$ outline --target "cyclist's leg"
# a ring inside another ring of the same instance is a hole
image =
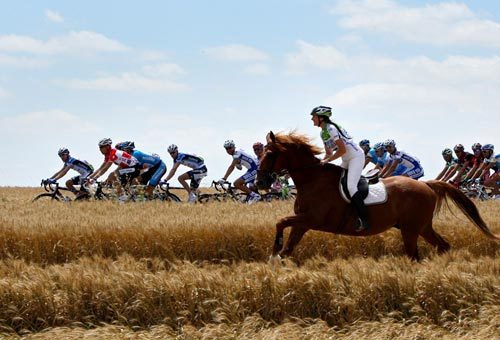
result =
[[[167,168],[164,162],[161,162],[157,169],[154,172],[149,180],[148,185],[146,188],[146,192],[145,192],[147,197],[150,198],[152,197],[154,189],[159,183],[161,179],[166,172]],[[151,171],[153,170],[152,168]]]
[[[66,186],[72,193],[76,195],[77,193],[77,189],[73,186],[76,185],[80,184],[80,176],[76,176],[66,181]]]
[[[249,194],[252,192],[247,185],[247,184],[252,183],[255,181],[256,175],[256,170],[248,170],[244,175],[239,178],[234,182],[234,186],[238,189],[245,193]]]

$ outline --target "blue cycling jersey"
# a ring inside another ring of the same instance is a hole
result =
[[[146,166],[147,167],[152,167],[157,165],[161,163],[161,159],[157,157],[150,155],[144,153],[138,150],[134,150],[132,154],[133,157],[136,158],[140,166],[142,167]]]
[[[370,159],[370,162],[376,165],[378,164],[378,157],[374,148],[371,148],[366,155],[366,157]]]
[[[386,150],[382,156],[377,158],[377,162],[376,165],[379,165],[381,167],[385,166],[389,161],[390,163],[390,155]]]
[[[258,161],[250,155],[241,149],[236,151],[235,152],[232,157],[236,160],[239,160],[241,165],[248,169],[249,170],[256,170],[258,167]]]
[[[182,153],[178,153],[178,157],[174,160],[174,164],[177,163],[184,165],[193,169],[197,169],[203,167],[204,165],[204,159],[201,157],[194,155]]]
[[[408,169],[419,168],[421,167],[419,160],[416,158],[403,151],[402,151],[397,150],[399,151],[397,151],[390,155],[391,161],[394,161],[404,166]]]

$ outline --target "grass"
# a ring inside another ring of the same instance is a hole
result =
[[[459,211],[443,212],[435,219],[435,228],[451,243],[452,251],[442,256],[424,242],[418,243],[423,262],[413,263],[404,255],[400,233],[395,229],[378,236],[366,238],[345,237],[319,232],[309,232],[294,251],[294,260],[277,269],[266,263],[274,238],[275,221],[293,211],[291,202],[266,203],[249,206],[229,203],[192,206],[154,202],[121,205],[105,202],[63,204],[50,202],[30,203],[29,199],[38,191],[32,189],[0,188],[0,330],[3,336],[29,335],[35,338],[80,338],[84,336],[100,338],[311,338],[430,338],[492,338],[500,334],[500,278],[499,245],[486,238]],[[500,202],[484,202],[477,205],[493,233],[500,233]]]

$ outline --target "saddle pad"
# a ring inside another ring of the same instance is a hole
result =
[[[385,185],[381,180],[375,184],[369,185],[369,191],[367,196],[364,200],[365,205],[373,205],[385,203],[387,200],[387,193]],[[350,200],[346,197],[341,185],[340,192],[342,197],[346,202],[350,203]]]

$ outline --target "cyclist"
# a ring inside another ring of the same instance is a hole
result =
[[[48,179],[43,182],[49,184],[55,183],[59,179],[66,175],[69,170],[72,169],[78,172],[80,174],[66,181],[66,187],[78,197],[86,195],[87,193],[82,186],[82,184],[86,182],[87,178],[94,170],[91,164],[85,161],[80,160],[70,156],[70,151],[65,147],[63,147],[58,150],[58,155],[64,163],[62,169],[57,172],[52,176]],[[73,185],[79,185],[81,186],[79,192]]]
[[[469,170],[464,178],[464,182],[472,181],[473,180],[479,177],[481,172],[479,170],[483,164],[484,162],[484,157],[481,150],[482,146],[480,143],[474,143],[472,146],[473,156],[474,154],[474,160],[472,168]]]
[[[253,144],[253,148],[255,156],[256,156],[259,161],[260,162],[264,155],[264,146],[261,142],[257,142]]]
[[[498,195],[500,194],[500,190],[499,186],[500,182],[500,154],[495,155],[494,150],[494,145],[490,144],[485,144],[482,148],[482,152],[484,157],[484,161],[482,167],[480,168],[481,172],[479,177],[484,178],[484,184],[485,186],[494,188],[493,194]],[[490,170],[494,171],[490,174]]]
[[[154,189],[160,181],[162,176],[166,173],[166,166],[164,162],[156,155],[149,155],[135,149],[135,142],[128,141],[117,144],[116,147],[119,150],[124,151],[130,154],[137,159],[140,169],[144,171],[140,176],[140,184],[147,185],[145,191],[145,196],[149,199],[153,198],[153,193]]]
[[[348,169],[347,178],[347,187],[354,207],[358,215],[358,225],[356,229],[358,232],[370,228],[368,218],[368,210],[360,193],[357,186],[365,163],[365,156],[363,150],[353,141],[351,136],[339,125],[331,121],[332,109],[326,106],[317,106],[310,112],[314,126],[321,127],[321,137],[324,143],[325,149],[325,155],[320,164],[326,164],[339,158],[342,158],[341,168]]]
[[[394,140],[389,139],[384,142],[384,146],[389,153],[391,161],[389,167],[385,172],[383,177],[398,176],[396,175],[406,176],[417,180],[423,176],[424,176],[424,171],[418,159],[412,156],[404,151],[398,151],[395,144]],[[399,164],[401,167],[397,168]]]
[[[128,153],[112,147],[112,140],[109,138],[101,139],[98,144],[100,151],[105,157],[103,162],[97,170],[87,178],[92,182],[106,173],[113,163],[119,166],[118,168],[110,174],[105,182],[113,184],[116,188],[119,200],[121,202],[125,202],[128,198],[123,192],[121,184],[119,179],[121,175],[127,174],[127,177],[131,180],[140,175],[138,160]]]
[[[435,180],[438,180],[445,181],[448,175],[452,172],[454,168],[457,163],[457,159],[453,157],[453,154],[451,149],[449,148],[445,148],[442,152],[442,156],[445,162],[445,165],[443,169],[438,175]]]
[[[462,144],[458,144],[454,146],[454,151],[457,157],[457,163],[455,167],[453,172],[444,180],[448,180],[449,182],[457,187],[462,183],[465,175],[474,165],[474,156],[470,153],[465,151]],[[450,178],[456,173],[454,178],[450,180]]]
[[[248,186],[253,184],[257,175],[258,161],[241,149],[236,150],[234,141],[230,140],[226,140],[223,145],[226,150],[227,154],[231,155],[233,159],[232,163],[229,166],[225,174],[218,182],[221,184],[225,183],[235,167],[239,169],[244,167],[248,170],[244,175],[240,177],[234,182],[234,186],[248,195],[248,199],[247,203],[251,204],[261,199],[261,196],[257,193],[252,191]]]
[[[377,162],[374,169],[377,169],[382,170],[386,164],[390,161],[390,156],[388,152],[386,150],[383,143],[382,142],[378,142],[372,147],[375,151],[377,159]],[[378,173],[381,174],[381,173],[382,172]]]
[[[167,183],[174,175],[180,165],[186,166],[192,169],[178,177],[178,180],[188,193],[188,202],[193,203],[196,201],[198,188],[202,179],[207,176],[207,169],[204,163],[204,159],[198,156],[179,152],[177,145],[173,144],[166,148],[173,160],[173,166],[169,173],[165,179]],[[190,180],[190,185],[185,181]]]
[[[363,140],[359,142],[359,145],[364,152],[365,156],[365,160],[364,167],[366,167],[370,162],[374,164],[376,166],[378,162],[378,158],[375,149],[370,147],[370,141],[366,139],[363,139]]]

